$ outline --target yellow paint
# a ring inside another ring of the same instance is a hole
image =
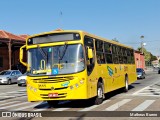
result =
[[[91,98],[97,95],[97,87],[98,79],[101,78],[103,79],[105,93],[112,91],[119,88],[124,87],[125,83],[124,84],[125,74],[128,74],[129,84],[133,83],[137,79],[136,76],[136,69],[135,64],[103,64],[99,65],[96,61],[95,64],[93,71],[88,77],[86,67],[84,71],[73,74],[61,75],[51,76],[47,75],[43,76],[27,76],[27,87],[28,101],[37,101],[58,100],[65,100],[82,99],[86,99]],[[115,44],[132,49],[132,48],[113,41],[107,40],[88,33],[81,31],[68,31],[62,30],[64,31],[58,31],[46,32],[41,34],[33,35],[27,39],[41,35],[48,34],[57,33],[76,32],[80,34],[82,40],[68,41],[67,40],[67,44],[78,44],[76,43],[84,44],[83,39],[85,35],[89,36],[93,38],[100,39],[104,40],[113,44]],[[65,42],[56,42],[52,43],[40,44],[39,47],[55,46],[60,45],[64,45]],[[50,93],[57,93],[59,94],[59,98],[48,98],[48,96],[47,95]],[[51,72],[51,69],[44,68],[46,69],[42,70],[36,70],[32,72],[35,73],[42,73],[48,71],[46,72]],[[23,62],[22,59],[23,58],[22,53],[22,48],[21,50],[20,59],[22,63],[28,66],[27,70],[31,70],[30,69],[28,64]],[[27,45],[27,42],[26,45],[26,49],[36,48],[38,46],[36,45]],[[63,64],[53,64],[53,66],[51,67],[58,66],[59,70],[63,68]],[[113,75],[110,75],[108,71],[107,66],[111,68],[112,71],[113,69]],[[66,82],[67,80],[69,83],[67,87],[63,88],[62,84]],[[43,64],[43,60],[41,66],[42,69]],[[44,90],[45,89],[52,89],[50,90]],[[70,65],[74,67],[74,64]],[[41,89],[42,87],[43,89],[42,91]],[[42,96],[42,95],[46,95],[46,96]],[[43,80],[43,83],[39,83],[42,82]],[[97,61],[97,59],[94,60]],[[87,64],[87,59],[86,62]],[[44,82],[47,81],[46,83]],[[62,88],[64,89],[59,89]]]

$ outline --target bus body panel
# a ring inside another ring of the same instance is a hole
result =
[[[33,101],[54,100],[64,100],[81,99],[87,99],[88,97],[87,87],[86,80],[86,71],[83,71],[83,72],[75,74],[68,75],[55,77],[33,77],[27,76],[27,87],[28,101]],[[58,96],[53,96],[51,97],[47,96],[51,93],[56,94],[58,94]],[[54,81],[55,83],[48,82],[46,81]],[[61,80],[63,82],[58,82]],[[72,86],[73,88],[71,89],[70,87]]]
[[[60,100],[69,100],[84,99],[88,99],[97,96],[97,85],[99,80],[102,80],[104,88],[104,93],[105,93],[121,88],[125,86],[125,78],[127,75],[129,84],[133,83],[137,80],[135,63],[133,64],[113,64],[115,63],[107,64],[108,63],[102,64],[98,64],[97,61],[96,53],[97,52],[94,52],[95,59],[95,63],[93,71],[92,71],[89,75],[87,71],[87,67],[82,71],[77,73],[52,76],[43,75],[39,76],[27,76],[27,89],[28,101],[39,101]],[[80,40],[71,41],[67,41],[48,43],[29,45],[27,45],[27,41],[26,42],[26,49],[29,50],[33,48],[41,47],[58,46],[66,44],[80,44],[84,47],[84,41],[84,36],[89,36],[94,39],[97,39],[104,41],[106,40],[109,43],[129,49],[133,49],[132,48],[113,41],[110,41],[82,31],[55,31],[53,32],[49,32],[35,35],[28,38],[27,40],[29,39],[33,37],[36,37],[47,34],[58,33],[75,32],[80,34],[81,38]],[[28,71],[30,69],[30,65],[28,65],[27,67]],[[94,43],[94,48],[95,50],[96,51],[95,45]],[[86,52],[84,48],[83,47],[84,51]],[[95,40],[94,41],[95,44]]]

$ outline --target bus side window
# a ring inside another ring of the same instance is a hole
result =
[[[97,62],[98,64],[102,64],[106,63],[105,57],[104,54],[105,53],[104,46],[104,42],[99,40],[97,40],[95,41],[96,51]]]
[[[113,53],[112,51],[113,63],[115,64],[119,64],[120,62],[120,56],[119,58],[120,52],[120,48],[118,46],[114,45],[112,45],[112,47]]]
[[[103,53],[98,53],[97,51],[97,62],[98,64],[102,64],[105,63],[105,58]]]
[[[134,52],[135,51],[131,50],[131,64],[134,64],[135,62],[134,56]]]
[[[131,64],[131,56],[130,49],[127,49],[127,58],[128,64]]]
[[[125,64],[129,63],[127,61],[127,53],[126,48],[123,48],[123,63]]]
[[[91,74],[92,71],[94,67],[95,61],[94,56],[95,58],[94,53],[94,49],[93,38],[87,37],[85,36],[84,40],[85,50],[86,54],[87,68],[88,75]],[[88,48],[92,49],[93,53],[93,58],[89,59],[88,56],[88,52],[87,54],[88,49],[87,51]]]
[[[110,43],[104,42],[104,49],[106,61],[108,63],[113,63],[112,56],[112,45]]]

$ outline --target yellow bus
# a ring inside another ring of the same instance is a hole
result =
[[[64,100],[78,100],[94,98],[94,104],[100,104],[102,103],[106,93],[123,87],[125,91],[128,91],[128,87],[131,83],[135,82],[137,78],[136,73],[136,68],[134,58],[134,50],[130,47],[126,46],[114,41],[105,39],[88,33],[83,31],[77,30],[54,30],[56,31],[47,32],[31,36],[26,40],[26,44],[20,48],[20,59],[21,63],[27,66],[27,87],[28,101],[47,101],[51,105],[57,105],[59,101]],[[27,49],[27,62],[23,62],[23,49]]]

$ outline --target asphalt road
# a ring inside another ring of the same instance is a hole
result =
[[[140,79],[138,80],[134,83],[129,86],[129,90],[126,94],[120,89],[106,94],[106,98],[102,104],[100,105],[94,105],[88,101],[68,101],[60,102],[58,106],[56,108],[52,107],[51,107],[45,102],[27,102],[26,87],[20,87],[19,88],[17,84],[7,85],[0,85],[0,110],[4,112],[9,111],[20,111],[18,112],[26,111],[35,112],[39,113],[37,115],[42,112],[42,118],[38,117],[32,118],[27,118],[26,119],[24,115],[22,120],[29,119],[42,119],[40,120],[46,119],[45,114],[43,117],[43,112],[41,111],[47,111],[47,115],[52,116],[59,114],[59,115],[53,118],[49,117],[46,118],[49,119],[59,119],[61,120],[66,119],[71,120],[100,119],[106,119],[106,115],[110,115],[112,117],[107,117],[107,119],[120,120],[128,120],[128,118],[133,119],[140,120],[143,118],[138,116],[136,117],[131,116],[129,117],[125,116],[126,114],[128,115],[127,111],[130,111],[130,115],[134,115],[131,113],[135,111],[144,112],[146,115],[146,112],[154,112],[150,115],[154,115],[158,114],[155,112],[160,111],[160,74],[157,74],[157,72],[149,71],[147,72],[146,73],[146,79]],[[146,117],[142,119],[144,119],[148,120],[155,119],[153,120],[158,120],[159,118],[155,116],[154,118],[144,116]],[[22,118],[20,117],[16,117],[12,118],[7,117],[2,119],[8,119],[21,120]],[[81,113],[86,113],[84,114],[78,114],[77,117],[75,112],[78,112],[77,111]],[[54,114],[53,111],[58,111],[57,114]],[[122,117],[113,117],[117,115],[118,116],[122,115]],[[62,116],[67,116],[69,113],[68,117],[64,117]],[[87,111],[93,111],[91,112],[87,113],[89,112]],[[103,116],[105,117],[101,117],[101,115]],[[108,112],[113,111],[110,113]]]

